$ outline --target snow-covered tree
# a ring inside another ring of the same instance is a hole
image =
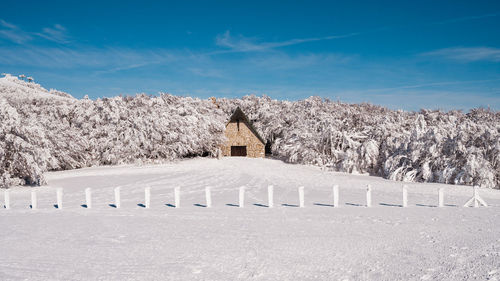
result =
[[[451,183],[499,188],[500,178],[500,113],[487,109],[474,109],[467,113],[424,110],[417,112],[396,111],[369,104],[348,104],[315,97],[293,102],[274,100],[266,96],[246,96],[240,99],[201,99],[163,94],[154,97],[142,94],[93,100],[86,98],[79,100],[66,93],[54,90],[48,91],[36,83],[29,83],[7,74],[4,78],[0,78],[0,186],[5,187],[15,184],[45,184],[44,172],[51,170],[64,170],[99,165],[169,161],[181,158],[206,155],[217,156],[220,146],[224,141],[224,127],[228,117],[237,106],[242,108],[263,138],[271,145],[273,155],[288,162],[315,165],[332,170],[353,173],[367,173],[395,180]]]

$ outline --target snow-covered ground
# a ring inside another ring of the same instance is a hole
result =
[[[471,187],[436,184],[409,183],[409,208],[402,208],[401,182],[395,182],[376,177],[351,175],[324,171],[316,167],[286,164],[281,161],[266,159],[226,158],[221,160],[200,158],[165,165],[101,167],[48,173],[49,186],[37,187],[38,210],[29,209],[31,188],[24,187],[11,190],[11,210],[0,209],[0,280],[325,280],[500,280],[500,190],[480,190],[481,195],[491,206],[487,208],[462,208],[472,193]],[[61,210],[54,208],[56,187],[64,187],[64,204]],[[332,184],[340,184],[340,208],[332,208]],[[122,186],[122,209],[113,208],[113,189]],[[373,208],[365,208],[365,186],[369,183],[373,186]],[[245,208],[238,208],[238,188],[241,184],[247,186]],[[274,185],[275,208],[267,208],[267,187],[270,183]],[[93,209],[83,208],[86,187],[93,189]],[[298,208],[297,186],[305,185],[305,208]],[[445,208],[436,208],[438,187],[445,187]],[[205,186],[212,186],[213,208],[205,208]],[[144,189],[151,186],[151,209],[143,209]],[[174,208],[173,189],[181,185],[181,208]]]

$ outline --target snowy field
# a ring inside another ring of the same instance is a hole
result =
[[[395,182],[376,177],[327,172],[316,167],[286,164],[280,161],[267,159],[226,158],[221,160],[200,158],[162,165],[104,167],[47,173],[49,186],[37,187],[38,210],[29,209],[31,188],[14,188],[11,192],[11,210],[0,209],[0,280],[496,280],[500,279],[500,190],[480,190],[481,196],[491,205],[487,208],[462,208],[473,192],[471,187],[431,184],[408,183],[409,207],[402,208],[401,182]],[[340,184],[340,208],[332,208],[332,184]],[[365,208],[365,186],[369,183],[373,186],[373,208]],[[119,210],[110,206],[114,201],[113,189],[121,185],[122,206]],[[275,208],[267,208],[267,187],[270,183],[274,185]],[[245,208],[238,208],[238,188],[247,185]],[[445,208],[437,208],[437,190],[440,186],[445,188]],[[86,210],[84,189],[90,187],[93,191],[93,207]],[[206,208],[204,187],[212,186],[213,208]],[[55,209],[57,187],[64,188],[63,209]],[[151,186],[151,209],[143,209],[144,189]],[[299,208],[297,187],[305,185],[305,208]],[[181,186],[181,207],[174,209],[174,186]]]

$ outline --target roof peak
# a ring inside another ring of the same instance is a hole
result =
[[[252,123],[248,118],[246,115],[239,106],[233,111],[233,112],[229,120],[226,125],[232,122],[236,122],[238,120],[242,120],[249,128],[252,133],[265,145],[266,143],[254,127]]]

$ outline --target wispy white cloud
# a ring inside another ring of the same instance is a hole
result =
[[[500,15],[500,13],[490,13],[492,14],[488,14],[473,16],[469,16],[454,18],[449,19],[430,23],[432,25],[450,24],[460,22],[475,20],[487,18],[495,17]]]
[[[156,50],[135,50],[124,48],[90,48],[80,49],[61,47],[20,47],[16,48],[8,47],[0,47],[0,64],[18,66],[42,66],[48,68],[58,68],[58,69],[87,67],[103,72],[114,72],[122,70],[130,69],[152,64],[163,63],[174,60],[177,57],[168,51],[160,49]]]
[[[257,68],[272,70],[288,70],[301,69],[309,67],[331,65],[329,66],[338,65],[345,65],[345,64],[353,61],[356,57],[332,53],[311,53],[292,55],[282,52],[277,52],[267,55],[260,55],[251,57],[244,60],[245,65],[251,65]]]
[[[7,22],[2,19],[0,19],[0,26],[1,26],[5,28],[12,29],[17,29],[19,28],[15,25]]]
[[[223,73],[219,69],[209,66],[196,66],[192,67],[188,67],[188,71],[192,72],[191,73],[201,77],[216,78],[223,78],[225,77]]]
[[[411,24],[402,26],[390,26],[378,28],[371,30],[367,30],[363,32],[355,32],[339,35],[333,35],[320,37],[298,38],[283,41],[271,42],[259,42],[258,38],[246,37],[242,35],[232,36],[229,30],[228,30],[221,34],[217,35],[215,41],[217,45],[226,49],[227,50],[214,52],[214,54],[232,52],[252,52],[268,50],[288,46],[310,42],[346,38],[361,35],[367,33],[388,31],[394,29],[434,25],[441,25],[450,24],[499,16],[500,13],[492,13],[483,15],[459,17],[443,20],[424,23]]]
[[[28,33],[22,30],[17,26],[0,19],[0,37],[18,44],[21,44],[32,39],[32,36]]]
[[[360,34],[358,33],[352,33],[341,35],[335,35],[320,37],[302,38],[292,39],[284,41],[272,42],[259,42],[254,38],[245,37],[241,35],[235,37],[231,35],[230,31],[227,31],[222,34],[219,34],[216,38],[216,43],[218,46],[226,48],[233,52],[250,52],[267,50],[281,47],[317,41],[330,40],[350,37],[355,36]]]
[[[426,56],[441,57],[446,59],[453,60],[461,62],[475,62],[479,61],[500,62],[500,48],[482,47],[455,47],[453,48],[446,48],[433,51],[421,54],[421,55]]]
[[[330,53],[322,54],[315,53],[291,55],[281,51],[258,53],[237,59],[237,63],[232,59],[227,59],[223,57],[214,57],[209,53],[186,50],[152,49],[108,48],[96,48],[79,46],[65,47],[45,47],[20,46],[16,47],[0,47],[0,65],[24,67],[29,66],[43,67],[49,69],[87,69],[92,73],[97,75],[114,73],[122,71],[155,66],[162,66],[168,69],[201,77],[225,78],[234,76],[237,72],[239,76],[263,71],[286,73],[319,66],[325,71],[327,67],[331,67],[335,65],[344,65],[348,62],[352,61],[353,57]]]
[[[66,28],[59,24],[56,24],[52,27],[47,27],[42,29],[42,32],[36,33],[35,34],[40,37],[54,42],[63,44],[65,43],[69,43],[69,37],[67,33]]]
[[[378,28],[371,30],[367,30],[363,32],[355,32],[344,34],[319,37],[297,38],[283,41],[269,42],[262,42],[257,39],[259,38],[251,37],[246,37],[242,35],[233,36],[229,30],[228,30],[223,33],[216,36],[215,41],[217,46],[225,48],[225,50],[212,52],[212,54],[216,54],[232,52],[252,52],[268,50],[288,46],[318,41],[331,40],[352,37],[368,33],[388,31],[394,29],[414,27],[420,27],[434,25],[441,25],[450,24],[499,16],[500,13],[493,13],[481,15],[452,18],[444,20],[398,26],[390,26]]]
[[[155,61],[157,62],[143,62],[128,64],[123,65],[106,69],[102,70],[97,70],[92,73],[99,75],[113,73],[123,71],[135,69],[143,67],[154,64],[158,64],[159,62]]]
[[[495,82],[500,81],[500,77],[496,79],[490,79],[472,80],[452,81],[448,81],[436,82],[416,84],[400,86],[396,87],[384,88],[376,88],[357,91],[361,93],[380,92],[382,92],[396,90],[412,89],[419,88],[429,88],[441,86],[461,85],[464,84],[473,84],[484,83]]]
[[[7,22],[0,18],[0,38],[10,41],[17,44],[24,44],[31,41],[37,37],[54,42],[61,44],[65,44],[70,42],[70,38],[65,27],[59,24],[56,24],[51,27],[47,27],[43,28],[40,32],[32,32],[24,30],[18,26],[14,24]]]

